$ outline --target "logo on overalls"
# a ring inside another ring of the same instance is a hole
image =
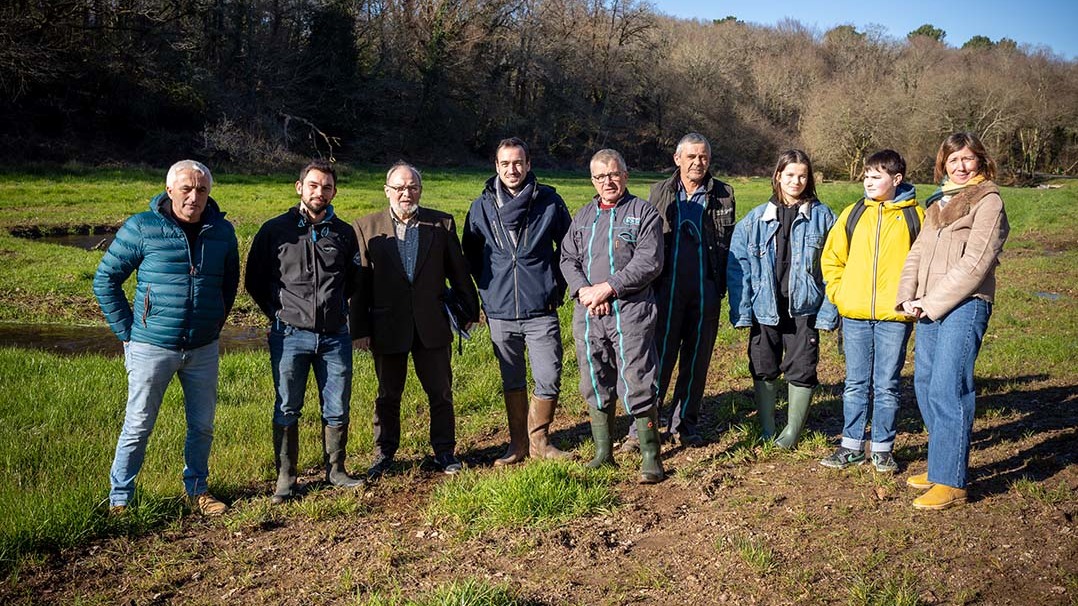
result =
[[[638,217],[634,217],[630,216],[625,218],[625,224],[628,225],[639,225],[640,223],[640,218]]]

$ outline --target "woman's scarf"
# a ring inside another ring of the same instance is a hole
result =
[[[969,179],[965,184],[957,184],[952,182],[949,177],[944,179],[939,188],[931,195],[925,201],[926,209],[936,202],[940,202],[944,204],[955,194],[965,188],[979,184],[985,181],[986,177],[982,174],[977,174]]]

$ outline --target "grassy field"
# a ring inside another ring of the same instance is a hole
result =
[[[137,538],[187,530],[180,498],[184,425],[179,386],[170,387],[148,453],[133,514],[118,522],[103,515],[109,465],[124,412],[125,378],[120,357],[67,356],[0,348],[0,506],[0,565],[9,578],[6,589],[18,594],[19,579],[60,551],[107,537]],[[1004,189],[1012,230],[1000,271],[998,300],[976,371],[982,399],[978,422],[1007,426],[1023,423],[1025,408],[1012,399],[1035,393],[1068,395],[1045,398],[1044,407],[1073,406],[1078,312],[1078,184],[1068,183],[1056,190]],[[465,539],[498,530],[531,527],[556,528],[576,516],[603,516],[624,506],[635,470],[632,462],[607,475],[581,475],[576,466],[530,466],[506,472],[483,469],[501,450],[504,416],[497,368],[484,330],[454,357],[458,450],[474,467],[457,479],[416,495],[417,516],[427,526]],[[101,323],[89,286],[101,254],[13,237],[10,230],[116,226],[129,215],[144,210],[150,197],[162,189],[163,171],[70,169],[0,173],[0,322]],[[265,498],[273,474],[270,429],[272,387],[267,354],[248,352],[223,356],[217,428],[211,463],[211,488],[237,506],[222,523],[228,532],[357,516],[368,521],[380,505],[366,496],[316,495],[284,508],[269,508]],[[744,352],[745,334],[722,327],[708,386],[708,436],[721,444],[721,454],[678,460],[678,472],[667,484],[693,491],[731,469],[740,474],[761,465],[812,465],[834,436],[812,421],[838,411],[842,361],[832,336],[825,337],[820,368],[826,384],[809,427],[815,428],[795,453],[780,453],[759,441],[748,398],[750,383]],[[212,193],[236,225],[243,255],[260,223],[294,204],[293,175],[249,176],[220,174]],[[387,481],[385,490],[411,491],[425,479],[420,463],[428,448],[425,398],[413,377],[403,403],[402,474]],[[566,356],[561,443],[586,457],[590,448],[566,306],[562,310]],[[460,222],[488,172],[430,171],[424,175],[423,204],[454,213]],[[370,356],[357,354],[349,462],[356,468],[370,461],[372,398],[376,390]],[[335,208],[346,221],[384,206],[381,168],[343,170]],[[762,579],[784,564],[758,534],[744,530],[717,541],[709,549],[741,562]],[[844,583],[850,603],[911,603],[901,596],[920,591],[915,580],[898,574],[877,581],[849,573]],[[1012,488],[1022,498],[1073,508],[1076,487],[1066,481],[1033,475]],[[421,592],[433,604],[451,594],[504,596],[488,603],[516,603],[499,582],[467,581]],[[301,465],[311,470],[320,464],[316,395],[311,390],[301,428]],[[555,185],[573,211],[594,193],[585,173],[542,173],[542,181]],[[768,198],[770,185],[764,179],[733,179],[740,216]],[[820,197],[837,211],[861,195],[858,184],[828,183],[820,186]],[[392,584],[369,584],[354,603],[405,603]],[[567,494],[566,502],[540,513],[525,500],[536,489]],[[247,295],[240,295],[234,321],[261,323]],[[661,174],[633,175],[629,189],[642,197]],[[1078,588],[1078,576],[1072,568],[1051,581],[1069,588],[1072,604]],[[1075,451],[1073,426],[1057,439],[1060,452]],[[897,452],[908,460],[924,457],[923,448],[912,443]],[[627,587],[668,584],[648,573]],[[751,512],[760,502],[729,503],[733,510]],[[894,484],[866,478],[867,487],[890,490]],[[933,189],[919,186],[922,200]],[[914,434],[921,430],[913,423],[904,429]],[[503,499],[503,509],[486,506]]]

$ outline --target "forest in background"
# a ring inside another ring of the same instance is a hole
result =
[[[578,167],[599,147],[617,147],[635,169],[668,168],[673,145],[684,132],[698,131],[712,139],[716,168],[725,174],[767,174],[779,150],[802,146],[828,178],[857,179],[863,155],[885,146],[902,151],[915,178],[929,181],[935,152],[944,135],[964,129],[980,134],[1000,163],[1005,181],[1028,182],[1038,174],[1070,174],[1078,163],[1078,64],[1044,49],[976,36],[958,46],[930,22],[898,39],[881,27],[860,31],[846,24],[821,33],[790,19],[768,28],[729,18],[706,22],[665,17],[647,3],[633,0],[11,0],[0,9],[0,160],[7,163],[165,164],[186,155],[234,170],[274,170],[317,155],[356,165],[407,158],[423,165],[486,164],[498,139],[513,134],[529,140],[537,167]]]

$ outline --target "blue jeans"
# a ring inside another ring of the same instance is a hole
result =
[[[535,383],[534,396],[544,399],[557,399],[559,395],[563,353],[559,321],[556,312],[532,318],[513,320],[488,319],[494,352],[499,364],[504,392],[523,390],[527,387],[527,368],[525,364],[525,347],[530,358],[532,374]]]
[[[846,363],[846,376],[843,397],[844,425],[841,445],[848,449],[863,450],[863,439],[868,416],[870,389],[872,397],[871,452],[891,452],[896,434],[896,419],[899,406],[900,373],[905,359],[907,342],[912,331],[911,322],[860,320],[843,317],[842,322],[844,351]]]
[[[922,320],[917,323],[915,347],[915,390],[919,406],[929,433],[928,458],[928,481],[958,488],[965,487],[975,406],[974,366],[991,313],[991,304],[980,299],[970,298],[960,304],[945,316],[935,321]]]
[[[185,443],[183,480],[186,493],[193,496],[207,492],[208,460],[212,442],[217,395],[219,355],[218,341],[190,350],[173,350],[138,342],[130,342],[125,345],[125,365],[128,377],[128,398],[123,427],[119,437],[110,474],[111,489],[109,499],[112,506],[127,505],[135,491],[135,479],[143,464],[146,448],[160,409],[165,391],[174,376],[178,376],[183,390],[187,430]]]
[[[337,334],[324,334],[300,329],[275,320],[268,337],[271,360],[271,368],[276,393],[273,418],[273,423],[282,426],[294,425],[300,417],[305,395],[308,376],[313,367],[319,393],[322,418],[326,424],[336,427],[348,424],[349,418],[353,367],[352,344],[348,329],[344,326]]]

